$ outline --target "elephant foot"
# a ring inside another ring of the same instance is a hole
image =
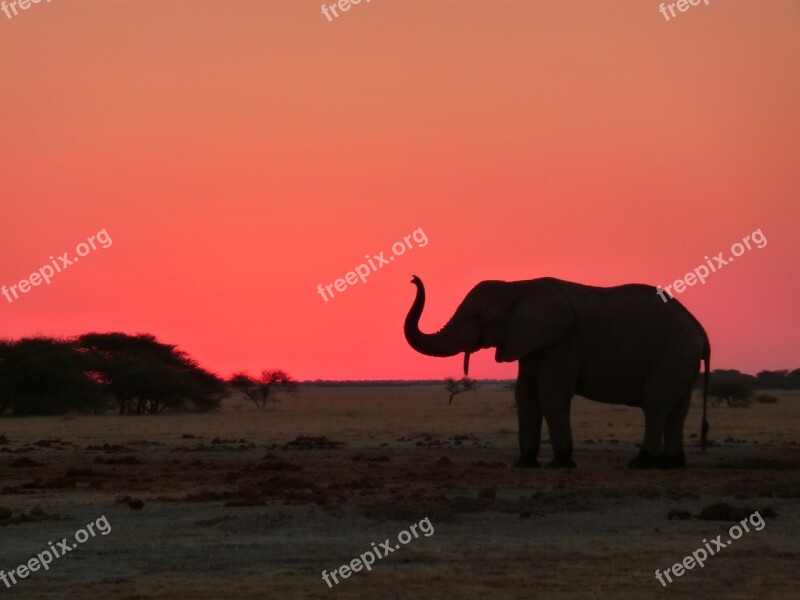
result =
[[[662,460],[660,456],[652,454],[642,449],[634,459],[628,463],[629,468],[638,469],[661,468]]]
[[[571,453],[560,454],[556,454],[553,460],[546,464],[546,468],[575,468],[577,467],[576,463],[572,460]]]
[[[535,456],[529,456],[522,455],[510,465],[514,468],[539,468],[540,464]]]
[[[664,453],[661,458],[660,465],[662,469],[677,469],[684,468],[686,464],[686,458],[684,452],[682,451],[675,453]]]

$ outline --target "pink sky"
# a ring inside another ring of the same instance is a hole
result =
[[[796,1],[730,1],[699,5],[666,23],[654,2],[377,1],[356,6],[331,24],[320,12],[320,3],[295,0],[261,2],[192,0],[168,2],[62,0],[37,4],[10,20],[0,13],[0,138],[4,147],[0,184],[0,284],[12,285],[104,227],[114,241],[11,303],[0,297],[0,335],[70,335],[91,330],[149,332],[179,345],[222,376],[239,369],[284,368],[298,378],[439,378],[459,373],[461,358],[437,359],[416,355],[403,340],[402,322],[413,298],[412,274],[420,275],[429,291],[423,329],[439,329],[467,291],[481,279],[521,279],[551,276],[602,286],[634,282],[667,285],[759,228],[769,241],[678,296],[710,332],[713,368],[759,369],[800,368],[798,194],[800,187],[800,7]],[[315,290],[328,284],[420,227],[429,240],[326,303]],[[472,377],[514,377],[516,366],[494,364],[492,351],[473,356]]]

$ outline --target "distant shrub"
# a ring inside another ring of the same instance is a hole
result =
[[[727,402],[728,406],[747,407],[753,394],[753,377],[748,375],[743,374],[735,370],[718,370],[711,373],[709,394],[716,399],[712,402],[712,406],[719,404],[724,401]]]
[[[757,403],[773,404],[778,402],[778,398],[775,396],[767,394],[759,394],[755,396],[754,401]]]

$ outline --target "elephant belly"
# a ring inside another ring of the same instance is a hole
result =
[[[614,351],[609,348],[609,352],[597,357],[586,360],[576,382],[576,393],[584,397],[604,403],[637,406],[641,405],[643,388],[647,375],[647,359],[643,357],[635,358],[628,356],[616,360]]]
[[[582,385],[579,383],[576,390],[577,394],[588,399],[604,403],[633,406],[641,406],[641,395],[638,391],[634,392],[628,389],[620,388],[615,389],[610,387],[605,387],[589,385]]]

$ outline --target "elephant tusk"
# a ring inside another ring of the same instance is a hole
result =
[[[467,376],[468,374],[469,368],[470,352],[465,352],[464,359],[464,375]]]

